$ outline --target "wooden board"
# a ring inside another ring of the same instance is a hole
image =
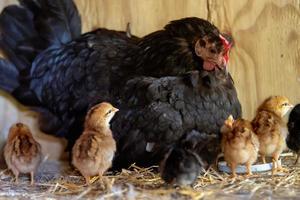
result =
[[[105,27],[110,29],[125,30],[127,22],[131,22],[132,33],[141,36],[162,28],[167,23],[172,20],[190,16],[202,17],[211,21],[223,31],[231,33],[235,40],[235,46],[231,53],[229,69],[233,75],[241,102],[243,107],[244,117],[251,119],[259,103],[269,96],[279,94],[286,95],[294,103],[300,102],[300,52],[299,48],[300,36],[300,4],[299,0],[263,0],[259,1],[245,0],[228,0],[224,1],[218,0],[75,0],[82,17],[84,32],[100,27]],[[19,108],[5,95],[0,97],[0,130],[5,132],[10,124],[17,120],[27,120],[29,116],[24,116],[23,112],[19,112]],[[6,5],[16,2],[15,0],[0,0],[0,10]],[[57,158],[59,154],[55,151],[50,153],[53,157]],[[6,113],[12,113],[15,117],[8,119]],[[35,118],[30,118],[33,124]]]
[[[217,1],[211,1],[210,7],[211,19],[222,30],[227,30],[232,33],[236,44],[231,54],[230,66],[239,94],[240,99],[242,103],[245,117],[252,118],[258,105],[266,98],[271,95],[285,95],[294,103],[300,102],[300,52],[299,48],[300,36],[300,22],[299,1],[250,1],[245,0],[241,1],[230,0],[224,1]]]

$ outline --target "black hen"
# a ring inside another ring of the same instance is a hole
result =
[[[22,6],[8,6],[2,12],[0,18],[0,27],[1,33],[0,46],[8,60],[1,60],[0,67],[0,87],[11,94],[23,104],[33,107],[41,113],[40,122],[41,128],[44,132],[66,137],[71,147],[82,131],[83,119],[88,108],[101,101],[110,101],[121,110],[112,123],[112,129],[118,142],[118,155],[114,165],[124,166],[136,161],[145,165],[157,163],[174,144],[179,144],[184,135],[194,130],[202,134],[214,135],[218,136],[218,131],[224,119],[230,114],[239,117],[241,111],[232,80],[226,69],[229,51],[232,42],[229,37],[220,33],[217,28],[205,20],[197,18],[186,18],[174,21],[169,24],[163,29],[142,38],[130,37],[124,32],[101,29],[81,35],[80,17],[72,0],[19,0]],[[214,141],[206,151],[215,151]],[[189,74],[185,74],[192,70],[200,70]],[[179,77],[159,77],[180,75]]]
[[[206,165],[211,164],[215,158],[220,149],[220,135],[219,131],[220,127],[226,118],[231,114],[236,117],[241,115],[241,109],[234,86],[229,74],[222,70],[217,69],[212,72],[200,71],[194,71],[175,77],[152,78],[150,77],[138,77],[128,81],[124,90],[123,102],[121,110],[119,114],[112,125],[116,137],[118,142],[118,151],[115,161],[115,166],[120,166],[124,167],[132,162],[142,165],[156,164],[163,159],[166,153],[173,149],[171,155],[176,154],[182,154],[182,157],[191,156],[189,163],[192,165],[198,166],[198,161],[189,153],[192,152],[200,157]],[[172,158],[166,158],[163,171],[168,174],[176,174],[191,179],[191,175],[186,177],[185,170],[181,173],[180,169],[185,162],[184,158],[177,166]],[[202,148],[188,148],[184,138],[192,132],[198,132],[202,138],[196,144]],[[200,167],[194,167],[194,171],[185,169],[194,175],[193,179],[194,181]],[[184,182],[183,178],[178,178],[177,181]],[[204,138],[209,138],[206,142]]]
[[[295,152],[297,154],[297,158],[296,162],[297,164],[299,160],[300,148],[300,104],[297,104],[293,109],[290,114],[289,116],[288,125],[287,123],[289,133],[286,139],[286,141],[288,148]]]

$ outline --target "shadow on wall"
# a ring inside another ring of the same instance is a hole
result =
[[[21,122],[27,124],[30,128],[32,132],[35,139],[41,144],[42,148],[43,155],[49,159],[52,160],[66,159],[67,157],[64,151],[67,142],[63,139],[57,138],[43,133],[39,131],[37,122],[38,114],[32,111],[18,103],[17,103],[15,99],[8,94],[0,90],[0,165],[3,166],[4,161],[3,154],[3,150],[10,126],[17,122]]]

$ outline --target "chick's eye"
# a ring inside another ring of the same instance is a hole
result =
[[[113,111],[111,110],[110,110],[106,113],[109,114]]]
[[[283,103],[282,106],[288,106],[288,103]]]

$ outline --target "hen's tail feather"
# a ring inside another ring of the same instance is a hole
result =
[[[0,87],[4,90],[10,93],[12,93],[15,89],[19,87],[19,82],[18,84],[17,78],[19,74],[18,70],[16,68],[13,64],[6,60],[2,59],[0,59]]]
[[[7,60],[3,59],[0,59],[0,88],[11,94],[21,103],[25,105],[32,106],[37,106],[41,105],[35,94],[29,89],[29,85],[24,81],[20,79],[20,73],[15,65]]]
[[[41,36],[44,39],[51,45],[60,45],[66,43],[75,38],[79,37],[81,33],[81,21],[80,16],[76,7],[73,0],[19,0],[22,6],[26,8],[31,11],[34,16],[34,21],[35,27],[38,32]]]
[[[32,63],[39,53],[51,46],[56,46],[64,44],[78,37],[81,33],[81,20],[77,8],[72,0],[19,0],[20,5],[13,5],[5,7],[0,15],[0,44],[1,52],[5,55],[6,59],[0,59],[0,88],[12,94],[17,100],[26,105],[31,106],[38,106],[39,102],[33,91],[31,91],[29,87],[31,78],[30,76],[31,66]]]

